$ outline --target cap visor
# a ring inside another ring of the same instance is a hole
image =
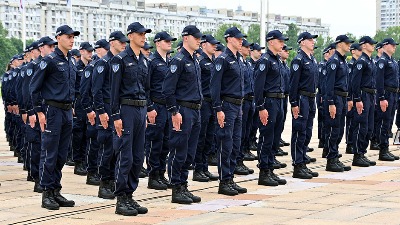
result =
[[[280,40],[287,41],[290,39],[288,37],[282,36],[276,39]]]
[[[318,35],[312,35],[310,36],[314,39],[318,37]]]
[[[239,33],[234,36],[236,38],[247,38],[247,35],[246,35],[242,33]]]
[[[198,38],[202,38],[204,36],[200,31],[199,33],[191,34],[193,37]]]
[[[138,30],[134,32],[139,33],[150,33],[153,31],[150,29],[145,28],[141,28]]]
[[[177,39],[178,38],[169,37],[163,40],[168,41],[176,41]]]
[[[212,40],[208,43],[215,45],[215,44],[219,44],[221,43],[217,40]]]
[[[129,42],[129,39],[127,37],[123,36],[122,38],[118,39],[115,40],[119,40],[121,42]]]

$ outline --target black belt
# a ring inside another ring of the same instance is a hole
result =
[[[348,92],[346,92],[334,90],[334,94],[342,97],[347,97],[348,96]]]
[[[135,106],[143,107],[147,105],[147,101],[146,100],[142,100],[126,99],[120,99],[120,104],[126,105]]]
[[[204,97],[203,95],[203,100],[207,102],[212,103],[212,99],[209,97]]]
[[[158,104],[165,105],[166,105],[166,100],[165,99],[151,98],[152,101]]]
[[[399,93],[399,88],[395,88],[386,86],[383,88],[387,91],[395,93]]]
[[[244,98],[244,100],[251,101],[253,101],[254,97],[255,96],[249,95],[245,95]]]
[[[111,103],[111,100],[108,98],[104,99],[103,98],[103,102],[109,104]]]
[[[178,104],[184,107],[196,110],[200,110],[201,108],[201,104],[194,103],[185,101],[177,101]]]
[[[300,96],[301,95],[309,97],[316,97],[316,94],[312,92],[309,92],[301,90],[299,92]]]
[[[365,88],[361,88],[361,90],[370,94],[376,94],[376,89]]]
[[[283,99],[285,98],[285,94],[283,93],[269,93],[265,92],[264,95],[264,97],[269,98],[276,98]]]
[[[72,109],[72,103],[64,103],[51,100],[44,100],[45,104],[61,109],[66,111]]]
[[[237,105],[242,105],[243,101],[243,99],[238,99],[225,96],[221,98],[223,99],[221,100],[223,100],[230,103]]]

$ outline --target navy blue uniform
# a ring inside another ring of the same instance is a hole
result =
[[[326,64],[327,60],[323,59],[318,65],[318,69],[319,73],[318,74],[318,79],[317,86],[318,92],[316,98],[316,105],[318,109],[318,139],[323,141],[321,142],[325,142],[325,138],[324,109],[324,102],[323,98],[325,93],[326,83]]]
[[[168,173],[171,185],[176,186],[186,184],[188,176],[188,168],[193,163],[196,151],[200,129],[200,108],[203,97],[201,83],[201,71],[196,54],[191,55],[183,46],[180,51],[171,61],[169,69],[163,85],[163,94],[166,100],[170,121],[170,137],[169,139],[170,151],[168,159]],[[179,131],[173,129],[171,113],[179,112],[182,116],[182,123]]]
[[[115,178],[115,195],[120,196],[125,194],[130,195],[136,190],[139,180],[139,174],[143,164],[144,158],[144,150],[146,119],[146,87],[148,72],[148,61],[142,53],[137,57],[129,45],[127,48],[119,54],[112,58],[110,62],[112,83],[111,81],[111,116],[115,122],[117,120],[122,120],[122,136],[118,137],[115,133],[114,140],[114,150],[116,155]]]
[[[253,114],[252,125],[249,135],[249,145],[256,142],[257,140],[257,134],[259,123],[259,119],[258,110],[255,109]],[[254,72],[254,70],[255,66],[257,62],[258,61],[254,61],[251,57],[249,60],[251,66]],[[254,74],[253,75],[254,77]]]
[[[94,109],[96,112],[96,129],[98,130],[97,141],[100,146],[98,158],[98,172],[99,176],[102,181],[107,181],[114,180],[115,160],[113,149],[113,132],[112,134],[113,121],[111,117],[111,108],[110,104],[111,94],[111,71],[109,62],[113,56],[112,52],[108,51],[106,55],[102,58],[95,62],[95,66],[93,70],[92,79],[92,93],[94,105]],[[99,115],[107,113],[109,117],[108,126],[105,130],[100,121]]]
[[[166,170],[166,159],[169,152],[168,139],[169,141],[169,118],[165,99],[162,93],[164,80],[167,74],[169,62],[169,58],[164,59],[157,51],[149,57],[149,74],[147,78],[150,87],[147,102],[148,106],[147,111],[156,110],[157,114],[154,125],[149,123],[146,130],[146,141],[145,145],[146,151],[146,156],[149,173],[152,175],[158,173],[164,173]]]
[[[293,60],[291,65],[290,88],[289,96],[291,107],[299,107],[299,117],[296,119],[293,118],[292,123],[291,154],[294,165],[303,164],[306,160],[306,156],[307,146],[311,138],[312,132],[313,120],[315,116],[315,100],[316,82],[315,80],[318,76],[318,66],[314,57],[312,56],[309,57],[303,50],[300,50],[298,55]]]
[[[282,131],[280,135],[280,140],[282,140],[282,135],[284,128],[287,115],[287,111],[289,98],[290,82],[290,69],[287,65],[286,62],[281,62],[282,67],[281,70],[282,74],[283,72],[284,84],[284,90],[285,98],[283,101],[283,116]],[[275,150],[277,150],[276,148]]]
[[[284,91],[285,85],[285,81],[284,74],[282,70],[283,65],[278,56],[273,54],[269,49],[257,62],[254,72],[255,74],[255,104],[258,111],[267,110],[268,112],[268,123],[264,126],[258,117],[260,133],[258,148],[259,162],[258,167],[262,170],[266,169],[273,170],[274,158],[275,150],[279,148],[279,143],[283,126],[283,104],[285,97]]]
[[[374,113],[375,109],[376,77],[375,75],[376,71],[376,65],[368,55],[362,52],[362,56],[357,60],[353,69],[352,92],[355,106],[358,101],[363,103],[363,110],[361,114],[354,112],[354,117],[355,129],[353,135],[353,152],[359,154],[365,154],[367,151],[368,144],[374,129]]]
[[[56,48],[54,52],[43,58],[39,64],[39,68],[35,72],[31,81],[30,88],[32,103],[34,105],[36,112],[44,112],[46,120],[46,125],[45,129],[42,133],[41,153],[39,169],[40,185],[45,190],[51,190],[61,188],[61,179],[62,175],[61,171],[66,161],[68,150],[70,144],[72,131],[72,105],[75,95],[74,85],[77,71],[73,57],[68,53],[67,58],[59,48]],[[42,106],[42,97],[45,103]]]
[[[218,123],[216,128],[217,136],[217,145],[218,171],[220,181],[225,181],[233,179],[237,155],[239,154],[240,148],[242,125],[242,103],[244,95],[244,76],[246,68],[239,52],[235,55],[233,53],[228,47],[215,61],[215,69],[213,69],[210,87],[211,91],[212,104],[217,113],[223,111],[225,115],[224,126],[222,129]]]
[[[399,77],[398,78],[399,68],[397,62],[391,57],[390,57],[384,52],[377,62],[376,82],[377,92],[377,98],[379,102],[385,100],[388,102],[388,106],[385,112],[382,112],[381,108],[379,103],[377,103],[378,126],[376,136],[380,149],[388,148],[389,144],[389,137],[388,135],[391,130],[391,126],[394,116],[398,99]]]
[[[341,55],[338,51],[335,51],[334,55],[329,59],[326,65],[326,69],[327,73],[326,78],[326,91],[325,96],[326,104],[325,121],[327,133],[327,138],[325,143],[325,147],[328,151],[327,159],[338,158],[339,153],[338,148],[344,133],[345,122],[345,118],[347,111],[348,83],[348,76],[349,72],[347,64],[345,60],[345,55]],[[329,106],[334,105],[336,108],[336,114],[334,119],[331,118],[329,111]]]
[[[356,110],[354,106],[353,105],[352,109],[347,111],[346,118],[346,131],[345,129],[346,135],[346,144],[352,148],[353,144],[353,140],[352,138],[354,130],[354,113],[356,113]],[[349,77],[348,81],[349,81],[348,89],[349,94],[347,100],[349,101],[353,101],[352,87],[353,73],[354,67],[356,60],[357,59],[353,58],[348,62],[349,72]]]

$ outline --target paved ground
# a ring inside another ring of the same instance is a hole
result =
[[[248,189],[248,193],[233,197],[229,197],[217,194],[218,182],[202,183],[190,181],[189,188],[202,198],[202,202],[198,204],[186,205],[170,204],[170,197],[171,191],[157,191],[147,189],[147,178],[141,179],[138,190],[133,197],[149,209],[149,214],[132,217],[125,217],[114,214],[116,200],[105,200],[96,198],[98,187],[85,185],[85,177],[73,175],[73,167],[65,166],[63,172],[63,194],[77,203],[75,208],[62,208],[57,211],[48,211],[40,207],[41,195],[33,192],[33,182],[26,182],[26,172],[22,170],[22,164],[18,164],[10,151],[5,139],[4,131],[0,133],[0,224],[83,224],[87,225],[94,224],[110,225],[115,224],[185,224],[241,224],[277,224],[281,225],[316,224],[364,224],[400,224],[400,161],[392,162],[378,162],[378,166],[366,168],[359,168],[353,167],[351,171],[342,173],[331,173],[324,170],[325,159],[320,158],[322,149],[317,149],[317,138],[313,138],[310,146],[317,150],[309,154],[317,158],[317,162],[308,166],[320,173],[320,177],[307,181],[291,178],[292,166],[276,171],[289,181],[285,186],[273,187],[257,186],[258,170],[254,175],[238,176],[235,180]],[[286,125],[286,130],[283,136],[285,140],[290,141],[290,119]],[[376,161],[378,151],[369,151],[368,156]],[[342,161],[348,165],[351,161],[351,156],[345,154]],[[283,162],[291,164],[290,156],[278,158]],[[252,168],[256,170],[256,162],[245,163]],[[390,146],[394,154],[399,155],[396,146]],[[216,167],[210,167],[211,172],[217,172]],[[4,113],[0,113],[0,118],[4,118]],[[285,151],[290,151],[290,147],[285,147]],[[0,131],[4,130],[0,122]],[[344,144],[340,147],[344,151]]]

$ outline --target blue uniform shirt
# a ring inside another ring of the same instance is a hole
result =
[[[82,60],[79,60],[76,64],[77,71],[75,85],[75,90],[76,98],[79,94],[80,96],[80,85],[83,74],[83,72],[86,66],[85,65]]]
[[[323,59],[318,65],[318,70],[319,76],[318,76],[316,88],[317,88],[320,95],[323,96],[325,95],[326,91],[326,66],[325,68],[327,60]]]
[[[349,77],[348,82],[349,80],[348,90],[349,94],[348,98],[349,102],[351,100],[353,100],[352,82],[353,78],[353,71],[356,60],[353,56],[352,59],[348,62],[349,72]]]
[[[289,95],[291,107],[295,107],[299,105],[299,99],[300,91],[305,91],[311,93],[315,93],[316,89],[316,79],[318,76],[318,66],[316,61],[314,57],[312,56],[309,57],[304,51],[300,49],[298,54],[293,60],[291,64],[290,87]]]
[[[93,71],[92,78],[92,93],[94,105],[96,112],[101,115],[105,113],[104,102],[105,99],[110,101],[111,97],[111,71],[109,62],[114,56],[111,51],[108,51],[106,55],[100,59],[96,61]]]
[[[380,100],[385,100],[385,87],[387,87],[397,89],[399,88],[399,81],[398,77],[399,69],[397,62],[391,57],[390,57],[385,53],[383,53],[379,60],[377,62],[376,78],[377,96]]]
[[[15,88],[18,81],[17,80],[20,72],[20,68],[19,67],[15,67],[17,68],[12,69],[11,75],[9,76],[9,80],[10,82],[8,91],[9,95],[9,100],[11,105],[15,105],[19,104],[17,102],[16,88]]]
[[[282,72],[284,80],[284,93],[288,95],[289,94],[290,86],[290,69],[287,65],[286,62],[281,61],[282,68]]]
[[[326,91],[325,95],[329,105],[335,105],[334,99],[335,93],[333,92],[337,91],[344,92],[348,92],[348,78],[349,72],[347,64],[345,59],[346,55],[341,55],[338,51],[334,51],[336,52],[330,58],[326,65],[327,76],[326,74]]]
[[[95,62],[97,60],[92,60],[84,69],[82,73],[83,75],[81,78],[80,88],[79,92],[81,95],[81,103],[86,113],[89,113],[93,111],[93,100],[91,91],[92,85],[92,78]]]
[[[75,60],[69,52],[67,56],[58,48],[56,48],[54,52],[43,58],[39,64],[39,68],[35,71],[31,81],[30,88],[32,103],[35,108],[36,112],[42,112],[42,105],[41,96],[45,100],[50,100],[62,103],[73,103],[75,96],[75,82],[77,69],[75,65],[76,64]]]
[[[214,62],[215,58],[210,59],[207,54],[203,52],[199,58],[199,62],[201,70],[201,75],[202,93],[204,97],[212,98],[211,97],[210,87],[211,79],[211,71],[213,70],[214,66]]]
[[[147,100],[148,108],[147,110],[150,111],[154,110],[153,105],[152,99],[155,98],[160,100],[164,100],[164,97],[162,93],[163,89],[163,84],[166,76],[169,69],[168,67],[169,63],[169,58],[164,59],[157,51],[149,57],[149,73],[148,78],[149,92],[148,96],[149,96]]]
[[[181,50],[172,60],[171,59],[170,68],[167,73],[163,86],[163,94],[166,100],[167,110],[173,113],[178,111],[177,101],[183,101],[195,103],[201,103],[203,98],[202,92],[201,81],[201,71],[199,63],[196,55],[191,55],[183,46]]]
[[[235,56],[229,48],[226,48],[225,52],[220,55],[215,61],[215,67],[212,71],[212,74],[210,88],[213,106],[216,112],[222,111],[222,97],[229,97],[238,99],[242,99],[244,96],[244,80],[245,66],[239,51]]]
[[[15,90],[17,99],[17,103],[19,107],[20,114],[25,114],[26,112],[26,105],[24,104],[22,92],[22,87],[24,78],[26,75],[26,67],[27,63],[23,63],[25,64],[21,65],[19,74],[17,78],[17,81],[15,86]]]
[[[38,64],[42,58],[40,55],[38,58],[32,61],[26,65],[26,70],[24,78],[22,84],[22,94],[23,100],[27,114],[30,116],[34,114],[34,111],[29,90],[29,86],[35,70],[37,69]]]
[[[246,61],[244,61],[245,70],[244,71],[244,94],[247,95],[254,96],[254,70],[250,62]]]
[[[146,100],[147,78],[149,70],[148,67],[148,60],[141,52],[138,57],[137,57],[129,45],[126,49],[119,54],[113,57],[110,62],[111,70],[111,105],[112,117],[114,121],[120,119],[120,100],[123,99],[142,100]]]
[[[376,80],[375,76],[376,70],[376,66],[375,64],[369,56],[363,52],[361,56],[356,62],[354,67],[353,68],[353,74],[352,87],[353,97],[356,102],[360,102],[361,100],[361,88],[364,88],[375,89],[376,85]]]

